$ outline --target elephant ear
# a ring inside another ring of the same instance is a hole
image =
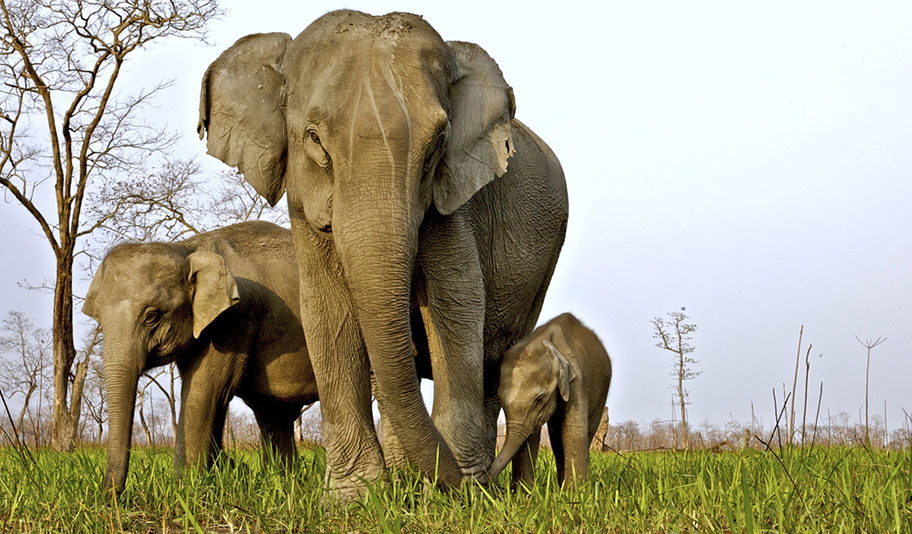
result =
[[[286,33],[251,34],[240,39],[209,66],[203,78],[200,96],[199,120],[197,130],[201,140],[208,131],[207,152],[228,165],[238,168],[247,180],[271,205],[275,205],[284,193],[287,143],[285,115],[283,107],[284,77],[281,72],[281,65],[291,37]]]
[[[102,283],[101,280],[103,276],[104,268],[103,262],[96,272],[92,280],[88,291],[85,297],[81,311],[86,315],[98,321],[99,319],[97,301]]]
[[[210,251],[200,250],[189,255],[188,259],[189,265],[188,282],[191,288],[191,304],[193,319],[193,332],[194,338],[198,338],[205,327],[223,312],[240,300],[236,282],[234,277],[228,268],[222,256]]]
[[[496,62],[478,45],[472,43],[449,41],[448,45],[452,53],[454,64],[449,90],[450,111],[449,116],[450,123],[446,150],[439,168],[433,192],[435,206],[442,215],[450,214],[471,198],[480,188],[506,172],[507,162],[513,151],[511,121],[515,113],[515,104],[512,89],[506,82]]]
[[[577,378],[576,371],[562,352],[560,352],[550,340],[544,340],[543,343],[548,350],[557,361],[558,365],[558,388],[562,399],[566,402],[570,400],[570,383]]]

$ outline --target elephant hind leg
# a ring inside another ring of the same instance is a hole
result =
[[[298,411],[278,409],[274,405],[268,409],[258,409],[253,412],[260,430],[262,456],[265,463],[275,460],[287,467],[294,461],[296,450],[294,439],[294,421]]]
[[[562,484],[565,476],[565,452],[561,428],[557,420],[552,419],[555,423],[549,422],[547,425],[550,442],[556,466],[558,485]]]

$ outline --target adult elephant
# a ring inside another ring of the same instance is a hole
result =
[[[247,35],[209,66],[202,83],[198,132],[208,135],[208,153],[239,169],[260,194],[274,204],[286,191],[304,302],[302,319],[322,400],[329,484],[344,497],[361,492],[364,482],[384,477],[384,465],[370,413],[370,371],[375,374],[380,408],[411,461],[446,484],[458,485],[466,477],[484,480],[495,450],[498,362],[504,350],[534,328],[564,237],[568,212],[565,180],[559,162],[544,142],[514,117],[513,93],[495,62],[476,44],[444,41],[420,16],[398,12],[376,17],[348,10],[328,13],[311,24],[295,40],[283,33]],[[418,307],[428,343],[435,388],[432,422],[421,398],[412,355],[410,313]]]
[[[175,361],[182,380],[180,416],[176,435],[175,466],[179,474],[186,464],[211,463],[221,446],[224,423],[230,400],[237,395],[251,407],[261,431],[266,456],[268,446],[286,460],[294,455],[293,424],[303,405],[317,401],[317,389],[299,317],[298,279],[289,230],[264,222],[249,222],[223,228],[176,243],[135,243],[119,245],[110,251],[95,274],[83,306],[83,312],[97,320],[104,334],[103,357],[109,421],[108,451],[104,488],[122,492],[127,477],[137,380],[143,371]]]

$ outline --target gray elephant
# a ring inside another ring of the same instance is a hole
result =
[[[501,364],[501,375],[498,394],[505,413],[507,434],[501,451],[491,466],[491,477],[495,480],[508,462],[513,461],[512,483],[514,487],[521,482],[532,488],[542,426],[547,422],[551,446],[555,457],[559,483],[575,484],[587,478],[589,445],[599,426],[611,380],[611,363],[607,352],[595,333],[586,327],[573,314],[565,313],[541,326],[507,351]]]
[[[247,222],[205,233],[181,242],[123,244],[112,249],[97,270],[83,305],[83,312],[97,320],[104,334],[103,357],[109,416],[108,456],[103,486],[123,491],[128,468],[137,381],[142,371],[174,361],[182,378],[181,405],[176,438],[175,466],[179,474],[187,463],[211,462],[221,446],[224,423],[229,401],[237,395],[253,409],[264,443],[286,459],[294,456],[293,423],[304,404],[317,401],[317,388],[299,317],[299,289],[290,231],[267,222]]]
[[[366,482],[385,478],[384,463],[370,411],[370,372],[375,373],[380,410],[395,435],[410,437],[401,443],[409,459],[445,485],[458,485],[466,478],[484,481],[495,451],[498,363],[505,349],[533,330],[563,242],[568,214],[566,186],[560,164],[546,144],[514,117],[514,95],[495,62],[476,44],[444,41],[422,17],[398,12],[376,17],[354,11],[335,11],[320,17],[294,39],[283,33],[244,36],[210,65],[202,81],[198,133],[208,136],[208,152],[238,170],[272,204],[286,193],[301,281],[302,319],[322,400],[329,487],[344,498],[362,493]],[[412,325],[416,323],[429,348],[435,395],[430,417],[421,397],[412,352]]]

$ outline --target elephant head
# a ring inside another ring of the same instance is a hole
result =
[[[508,462],[513,459],[533,432],[539,431],[555,412],[558,404],[558,394],[564,403],[570,400],[570,383],[577,378],[575,371],[565,355],[560,352],[549,339],[512,347],[507,351],[501,363],[501,372],[498,393],[506,418],[506,437],[502,449],[491,465],[490,478],[495,481]]]
[[[258,192],[274,205],[285,191],[293,225],[305,225],[333,242],[352,297],[380,396],[389,405],[390,422],[399,435],[415,436],[406,443],[408,455],[426,471],[434,471],[438,448],[445,450],[427,414],[414,378],[409,320],[410,291],[418,243],[418,230],[429,209],[448,216],[460,208],[481,188],[504,173],[513,150],[511,124],[515,109],[512,91],[495,62],[476,44],[444,41],[420,16],[398,13],[375,17],[354,11],[336,11],[317,19],[294,40],[285,34],[258,34],[242,38],[210,65],[202,82],[198,133],[208,133],[208,153],[239,169]],[[461,474],[440,469],[440,478],[456,482]]]
[[[103,360],[109,416],[108,451],[104,487],[119,492],[124,488],[128,467],[136,390],[139,376],[145,370],[171,362],[180,354],[189,349],[205,328],[223,312],[239,301],[237,285],[222,256],[207,250],[190,251],[171,245],[151,243],[121,245],[111,250],[93,277],[82,311],[98,321],[104,336]]]

